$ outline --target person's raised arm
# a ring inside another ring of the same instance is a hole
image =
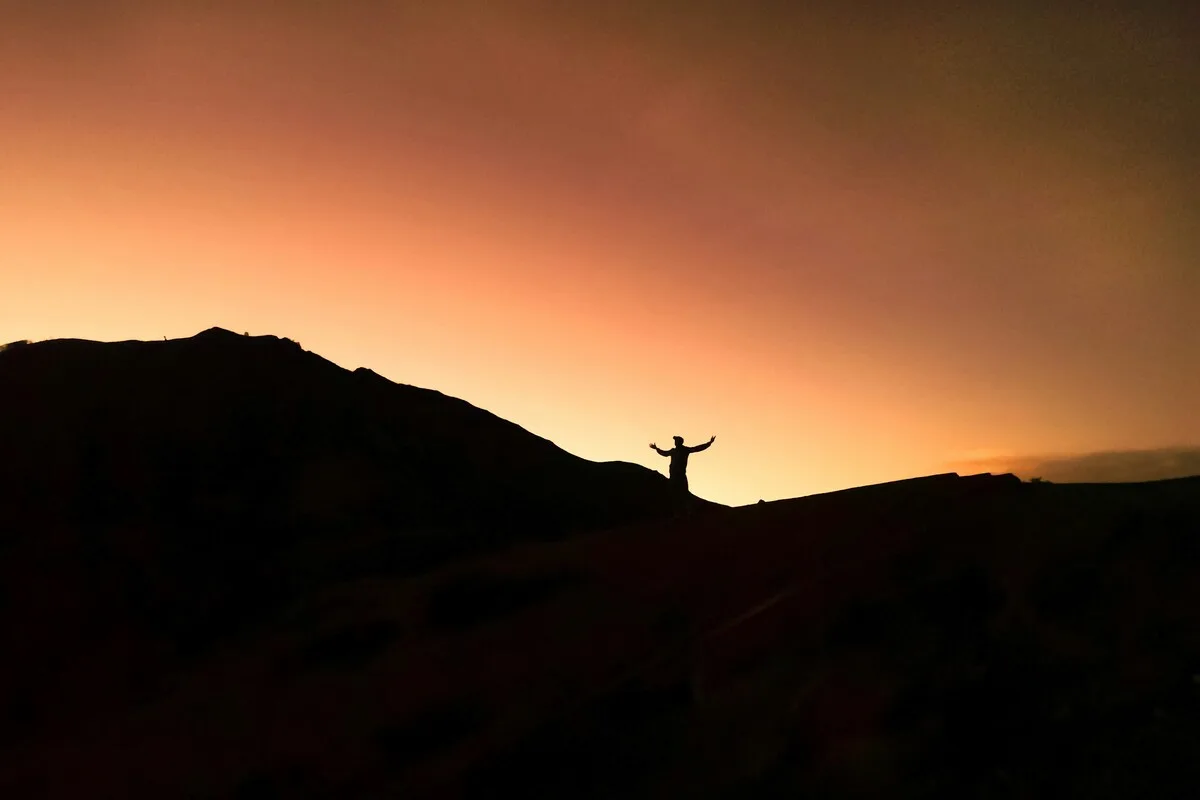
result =
[[[664,456],[669,456],[671,452],[665,451],[657,447],[656,443],[650,443],[650,448],[655,450],[659,455]]]
[[[705,450],[711,446],[715,440],[715,435],[709,438],[711,439],[708,442],[689,448],[689,452],[693,453],[698,452]]]

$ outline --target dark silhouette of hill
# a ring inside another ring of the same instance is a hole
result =
[[[665,482],[653,472],[628,463],[595,464],[567,454],[552,443],[465,402],[428,390],[394,384],[365,368],[350,373],[282,338],[241,336],[215,328],[181,341],[106,343],[60,340],[20,346],[0,354],[0,380],[7,389],[0,399],[0,422],[11,457],[0,468],[8,495],[35,503],[48,492],[64,518],[94,524],[138,522],[196,525],[252,518],[254,526],[325,531],[374,525],[465,531],[496,541],[603,527],[654,513],[665,497]]]
[[[243,336],[215,328],[181,341],[104,343],[70,339],[11,345],[0,352],[0,578],[5,588],[8,631],[20,630],[33,642],[54,638],[46,648],[17,644],[27,655],[0,672],[18,685],[43,679],[55,658],[71,659],[60,643],[99,640],[117,630],[149,635],[173,653],[199,653],[267,613],[334,580],[414,574],[462,557],[530,540],[543,540],[671,513],[666,479],[633,463],[591,463],[466,402],[431,391],[393,383],[368,370],[347,371],[282,338]]]
[[[1025,484],[1010,476],[937,476],[733,509],[710,505],[684,517],[672,514],[665,478],[628,465],[592,465],[461,401],[340,369],[284,340],[211,331],[189,340],[159,343],[48,342],[0,351],[1,431],[6,448],[0,510],[0,795],[7,797],[501,797],[1190,797],[1200,778],[1200,478],[1116,485]]]

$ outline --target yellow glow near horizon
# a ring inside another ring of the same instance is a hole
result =
[[[690,465],[692,490],[723,503],[745,503],[954,469],[965,452],[1064,453],[1200,442],[1200,318],[1194,190],[1176,164],[1197,163],[1194,150],[1170,150],[1179,115],[1198,117],[1170,25],[1133,47],[1119,30],[1014,15],[1007,28],[966,9],[936,21],[898,11],[889,28],[824,13],[774,26],[743,10],[737,26],[697,8],[684,29],[652,14],[500,10],[484,5],[351,12],[135,3],[94,20],[28,12],[0,22],[0,340],[77,337],[107,340],[188,336],[212,326],[285,336],[336,362],[464,398],[588,458],[666,466],[646,445],[680,433],[691,443],[717,434],[717,444]],[[1060,51],[1102,71],[1120,67],[1123,83],[1101,98],[1080,95]],[[1046,49],[1022,32],[1045,30],[1059,37]],[[1021,40],[1029,60],[1018,67],[1004,57]]]

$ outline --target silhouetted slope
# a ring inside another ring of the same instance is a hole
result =
[[[101,343],[69,340],[51,341],[0,351],[0,425],[9,456],[0,467],[7,496],[32,503],[49,496],[64,519],[89,523],[139,521],[197,524],[234,515],[272,526],[358,527],[364,524],[488,528],[487,535],[502,540],[515,519],[521,535],[547,535],[627,521],[654,510],[663,498],[659,476],[629,463],[596,464],[571,456],[548,441],[467,403],[432,391],[396,385],[363,368],[351,373],[276,337],[245,337],[214,328],[189,339],[158,342]]]
[[[72,354],[97,348],[111,364],[77,356],[11,367],[21,347],[0,353],[0,378],[28,376],[2,423],[36,472],[7,469],[0,571],[0,797],[774,797],[878,798],[1190,797],[1200,782],[1200,478],[1131,485],[1035,485],[1007,476],[938,476],[660,520],[639,507],[641,471],[616,467],[595,502],[611,499],[631,521],[593,536],[538,538],[597,522],[596,506],[574,498],[578,462],[549,444],[458,401],[337,368],[277,339],[241,339],[222,332],[166,345],[47,343]],[[494,436],[518,448],[492,448],[466,470],[466,487],[439,488],[460,461],[412,442],[443,441],[470,463],[471,443]],[[532,485],[546,462],[568,473],[545,507]],[[532,534],[521,547],[489,550],[489,514],[508,520],[504,540]],[[172,381],[145,381],[135,415],[118,408],[135,377],[159,370]],[[525,476],[509,495],[488,492],[491,470]],[[373,480],[409,486],[399,508]],[[323,464],[315,477],[285,461]],[[665,479],[650,480],[649,507]],[[171,372],[168,355],[193,367]],[[262,464],[279,462],[279,481]]]
[[[683,530],[669,527],[634,544],[609,538],[582,544],[577,559],[619,584],[628,648],[619,668],[568,708],[506,743],[467,770],[468,796],[491,797],[504,785],[541,797],[1093,797],[1189,797],[1200,780],[1200,478],[1131,485],[1029,485],[1011,478],[938,476],[714,513]],[[637,561],[658,565],[653,581],[643,578]]]

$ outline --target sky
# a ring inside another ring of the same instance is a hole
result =
[[[1073,480],[1101,476],[1088,465],[1112,462],[1194,469],[1200,444],[1200,15],[1193,3],[1057,3],[507,2],[19,2],[0,0],[0,341],[70,337],[109,340],[187,337],[209,327],[290,337],[334,362],[466,399],[590,459],[631,461],[666,471],[648,443],[718,441],[689,465],[692,492],[724,503],[749,503],[937,472],[1076,464]]]

